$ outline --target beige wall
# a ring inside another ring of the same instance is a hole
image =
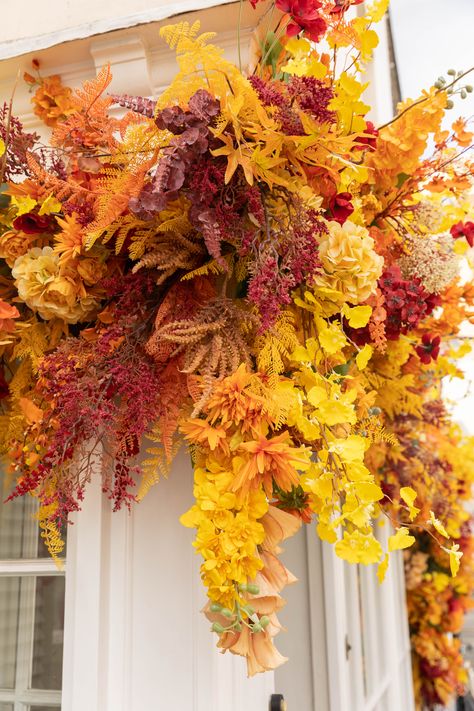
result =
[[[2,20],[0,24],[0,59],[18,55],[52,46],[64,41],[78,39],[113,30],[159,20],[192,11],[230,3],[233,0],[48,0],[44,3],[37,0],[2,0]]]

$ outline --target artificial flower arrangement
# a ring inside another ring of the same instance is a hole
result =
[[[186,444],[193,460],[195,504],[181,517],[182,524],[196,529],[195,548],[202,557],[201,576],[210,600],[205,611],[221,649],[246,657],[249,675],[272,669],[285,661],[274,645],[284,586],[296,580],[278,558],[281,541],[313,521],[318,535],[349,563],[376,564],[382,582],[391,551],[405,549],[415,683],[420,709],[446,702],[467,681],[458,643],[451,637],[460,627],[474,584],[471,524],[465,507],[474,477],[474,445],[451,422],[440,392],[443,377],[463,377],[456,361],[471,348],[460,335],[461,324],[474,321],[474,286],[459,276],[474,241],[474,224],[470,219],[473,166],[466,158],[474,135],[462,119],[446,131],[440,125],[456,94],[471,92],[461,73],[450,72],[416,100],[401,104],[393,120],[377,129],[367,118],[362,75],[378,39],[372,25],[382,19],[388,2],[376,0],[363,15],[347,12],[361,0],[277,0],[268,5],[256,60],[244,71],[226,61],[208,34],[184,22],[163,28],[160,34],[178,56],[179,72],[160,99],[109,95],[110,68],[74,92],[55,77],[25,76],[37,88],[33,98],[35,112],[53,129],[49,148],[40,147],[5,104],[0,120],[3,141],[0,252],[0,444],[14,478],[10,498],[29,494],[37,497],[43,538],[56,560],[62,555],[61,533],[71,513],[79,508],[92,476],[99,476],[115,510],[141,499],[168,469],[178,448]],[[376,522],[385,516],[394,528],[385,551],[376,536]],[[111,117],[108,109],[116,103],[126,109],[122,118]]]

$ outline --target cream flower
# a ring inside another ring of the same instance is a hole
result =
[[[461,262],[460,258],[454,251],[454,241],[450,235],[443,234],[438,236],[430,237],[420,237],[409,239],[406,246],[407,252],[399,261],[404,278],[419,278],[427,291],[431,293],[438,293],[451,284],[459,274]]]
[[[363,303],[374,291],[383,268],[383,258],[375,252],[373,240],[366,229],[347,220],[342,226],[332,220],[328,225],[328,233],[322,237],[319,247],[319,254],[323,272],[317,275],[315,281],[317,286],[327,287],[341,292],[349,303]]]
[[[59,256],[54,253],[51,247],[40,248],[36,247],[16,259],[12,272],[20,298],[34,311],[38,313],[43,319],[48,320],[57,317],[69,323],[75,323],[85,319],[97,304],[95,298],[88,294],[81,279],[75,274],[62,269],[59,264]]]

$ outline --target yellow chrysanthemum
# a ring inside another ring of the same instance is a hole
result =
[[[317,276],[316,281],[317,286],[333,289],[342,293],[347,301],[351,303],[362,303],[375,291],[377,281],[382,272],[383,264],[383,258],[376,253],[374,242],[365,228],[356,225],[348,220],[342,226],[335,222],[328,222],[328,233],[322,237],[319,247],[319,251],[323,272]]]

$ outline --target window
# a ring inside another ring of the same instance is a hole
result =
[[[0,711],[58,711],[61,707],[61,688],[64,622],[64,571],[59,571],[47,551],[41,538],[35,515],[37,503],[31,495],[0,504]],[[10,488],[4,475],[0,473],[0,492],[4,501]]]

